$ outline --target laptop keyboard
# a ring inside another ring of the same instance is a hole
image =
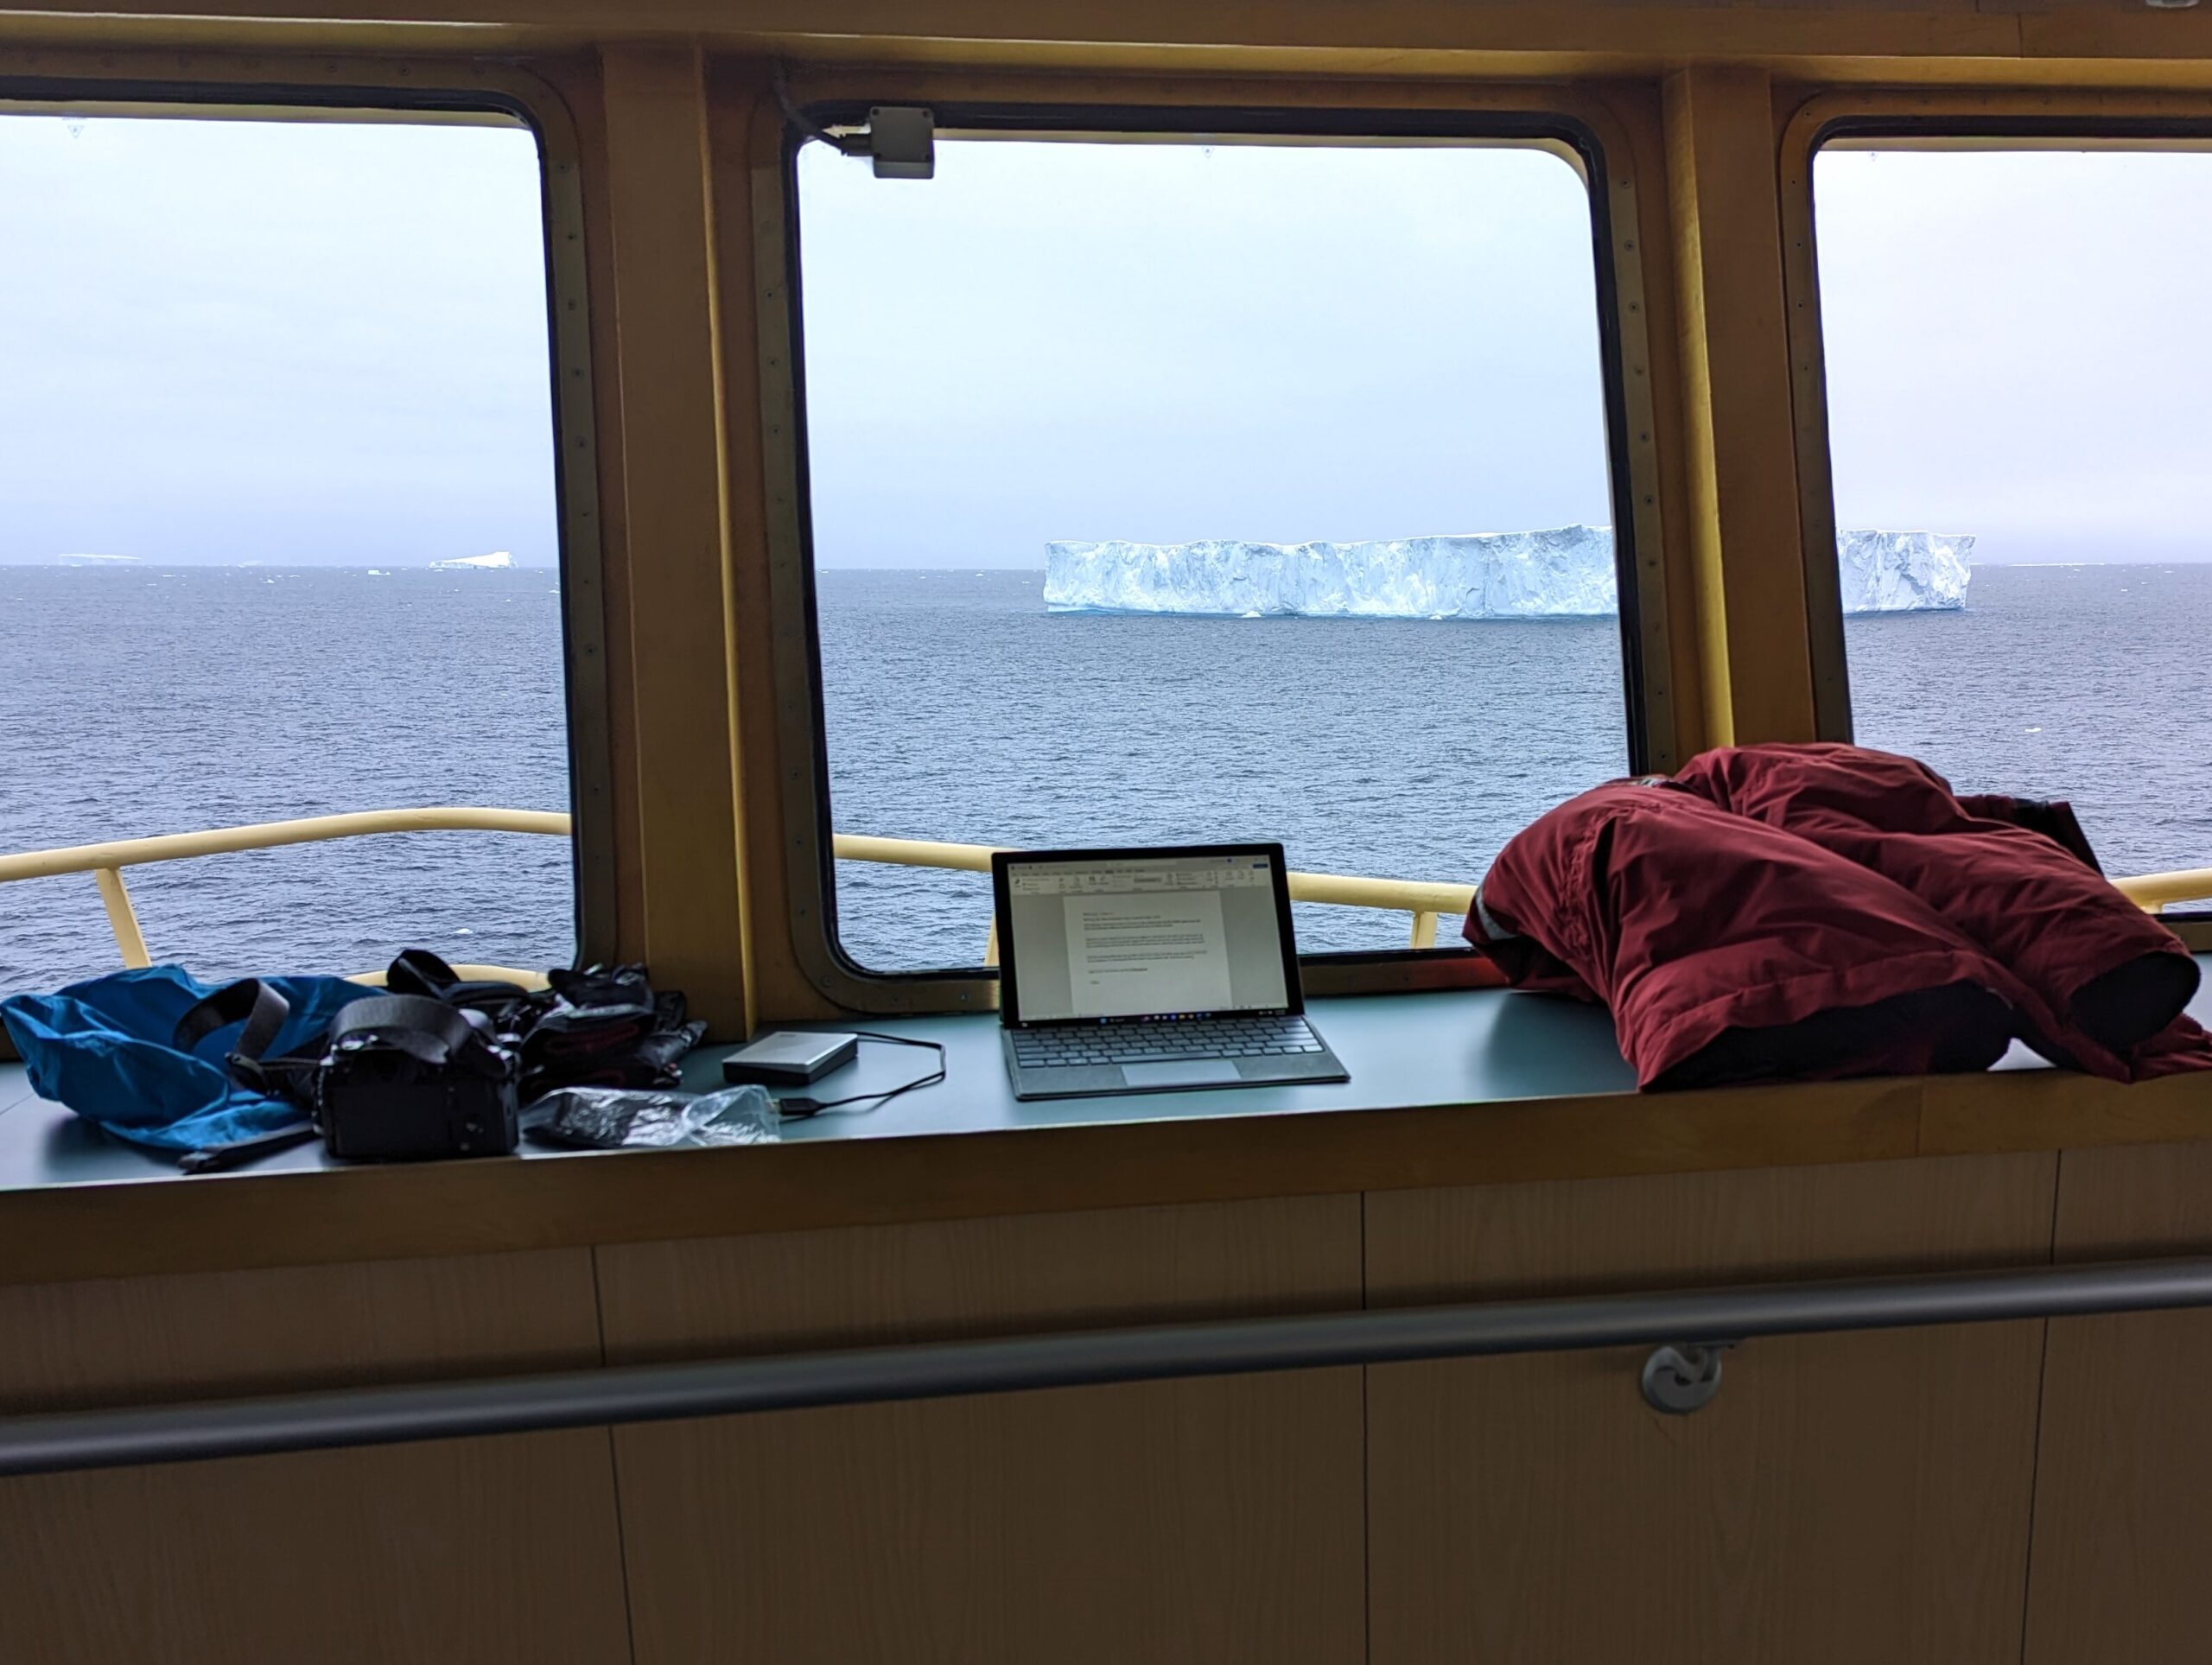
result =
[[[1320,1053],[1325,1048],[1301,1015],[1238,1017],[1016,1031],[1011,1040],[1016,1061],[1025,1067],[1052,1067]]]

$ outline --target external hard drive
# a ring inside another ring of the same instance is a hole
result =
[[[854,1059],[859,1039],[850,1033],[772,1032],[723,1056],[722,1072],[726,1081],[734,1084],[755,1083],[779,1086],[807,1084]]]

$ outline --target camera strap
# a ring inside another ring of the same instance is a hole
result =
[[[259,980],[249,978],[228,984],[188,1009],[175,1026],[171,1045],[177,1050],[189,1052],[209,1035],[227,1026],[244,1022],[243,1029],[231,1053],[257,1061],[276,1038],[289,1012],[289,1003],[275,988]]]
[[[244,979],[222,988],[187,1010],[176,1025],[170,1044],[177,1050],[189,1052],[208,1036],[235,1023],[244,1026],[225,1059],[226,1071],[233,1081],[252,1091],[304,1106],[312,1103],[313,1078],[321,1054],[319,1037],[302,1053],[270,1058],[265,1055],[289,1016],[290,1005],[276,988],[258,979]]]
[[[388,993],[423,995],[452,1006],[481,1011],[499,1027],[507,1027],[509,1016],[532,1005],[537,999],[515,982],[502,980],[464,981],[444,959],[425,949],[404,950],[390,964],[385,978]]]
[[[431,1067],[459,1066],[496,1079],[512,1070],[512,1059],[461,1009],[427,996],[404,994],[369,996],[344,1006],[332,1025],[329,1039],[334,1051],[357,1049],[372,1043],[388,1046]]]

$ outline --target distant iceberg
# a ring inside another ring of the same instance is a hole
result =
[[[1441,536],[1386,541],[1284,545],[1222,539],[1172,545],[1064,542],[1048,543],[1045,598],[1048,611],[1249,617],[1351,617],[1442,620],[1503,620],[1607,616],[1618,611],[1611,529],[1578,525],[1541,531]],[[1838,537],[1844,605],[1847,613],[1955,609],[1964,607],[1973,538],[1920,532],[1849,531]]]
[[[1610,529],[1574,526],[1545,531],[1445,536],[1373,542],[1285,545],[1233,541],[1211,541],[1163,546],[1116,542],[1048,543],[1045,594],[1048,610],[1260,616],[1493,619],[1608,615],[1616,609]]]
[[[1967,559],[1975,540],[1972,535],[1943,535],[1923,531],[1903,532],[1852,531],[1838,534],[1838,554],[1844,612],[1850,613],[1961,609],[1965,607],[1971,571]]]
[[[434,570],[480,569],[498,569],[512,568],[513,561],[511,552],[501,550],[477,556],[442,560],[431,562],[429,567]]]

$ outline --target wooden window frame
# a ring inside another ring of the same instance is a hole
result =
[[[1822,147],[1838,139],[1892,140],[1899,148],[2077,150],[2086,148],[2152,151],[2212,148],[2212,94],[1934,88],[1816,92],[1789,114],[1781,129],[1779,159],[1785,284],[1808,632],[1819,737],[1849,743],[1853,731],[1839,570],[1813,188],[1814,163]],[[2163,918],[2193,950],[2212,950],[2212,909],[2173,912]]]
[[[593,378],[580,138],[567,104],[552,85],[519,68],[480,60],[322,54],[230,55],[135,49],[118,52],[40,51],[20,54],[21,72],[0,75],[0,105],[9,112],[280,121],[390,119],[413,124],[489,118],[523,124],[538,143],[561,602],[577,963],[616,958],[618,919],[613,751],[597,417]]]
[[[1560,88],[1451,89],[1086,80],[1081,101],[1059,84],[885,73],[822,75],[800,95],[798,108],[815,124],[859,119],[871,104],[918,102],[936,109],[940,130],[1109,135],[1164,143],[1201,135],[1266,140],[1451,140],[1548,147],[1573,160],[1589,187],[1611,492],[1621,576],[1623,668],[1630,772],[1677,766],[1677,712],[1669,636],[1665,547],[1635,147],[1604,102]],[[976,966],[901,974],[872,971],[855,963],[839,943],[806,473],[795,161],[806,133],[771,104],[761,111],[753,155],[776,162],[755,168],[753,203],[768,516],[770,580],[784,853],[792,945],[805,978],[840,1010],[880,1013],[988,1009],[996,1004],[996,969]],[[1465,985],[1477,969],[1466,952],[1411,949],[1301,956],[1308,995],[1414,990]]]

